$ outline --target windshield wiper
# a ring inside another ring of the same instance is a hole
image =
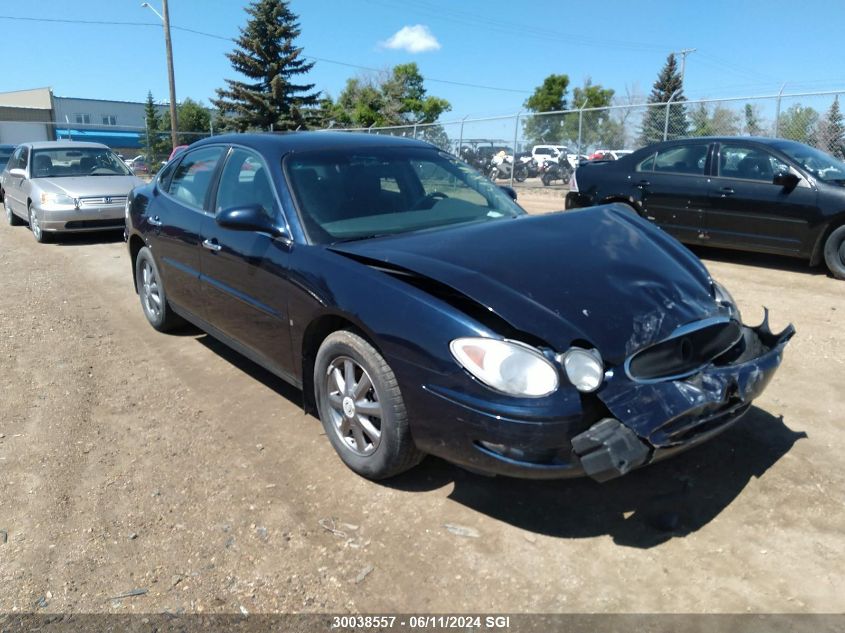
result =
[[[375,233],[373,234],[369,234],[346,238],[334,241],[330,244],[335,244],[351,242],[372,239],[384,237],[396,234],[394,233]]]

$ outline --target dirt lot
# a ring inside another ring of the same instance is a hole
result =
[[[0,235],[0,612],[241,612],[487,612],[841,612],[845,607],[845,465],[842,458],[845,284],[789,260],[702,250],[710,270],[734,292],[749,322],[760,321],[762,304],[771,307],[774,328],[793,320],[798,332],[773,383],[741,425],[693,452],[603,485],[584,480],[541,483],[478,477],[434,459],[392,482],[377,485],[352,475],[335,456],[317,420],[301,413],[299,392],[193,329],[171,337],[156,333],[146,324],[131,285],[128,257],[119,235],[70,239],[58,245],[37,245],[26,228],[1,225]],[[560,204],[551,196],[524,194],[520,201],[532,210],[547,211]],[[146,590],[142,595],[114,598],[135,590]]]

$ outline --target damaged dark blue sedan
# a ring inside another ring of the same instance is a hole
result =
[[[739,420],[771,380],[794,328],[774,335],[767,326],[745,327],[730,293],[712,279],[700,261],[673,238],[621,206],[609,205],[545,216],[527,216],[508,193],[450,155],[422,142],[380,136],[336,133],[299,133],[286,135],[230,135],[201,140],[167,165],[150,185],[135,190],[127,202],[126,229],[135,282],[144,314],[155,329],[168,330],[187,320],[303,390],[306,409],[317,413],[338,456],[355,472],[373,479],[395,476],[431,453],[475,471],[531,478],[589,476],[603,481],[703,442]]]

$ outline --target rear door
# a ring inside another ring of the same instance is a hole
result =
[[[244,347],[241,351],[282,373],[293,374],[287,303],[290,294],[288,276],[290,249],[290,241],[254,231],[228,229],[218,225],[212,215],[205,218],[202,230],[201,268],[207,320],[225,335]],[[284,227],[285,223],[273,182],[264,159],[252,149],[232,147],[222,169],[213,205],[215,213],[231,208],[259,205],[277,226]]]
[[[209,198],[218,164],[225,150],[225,146],[204,146],[185,153],[171,173],[165,174],[168,178],[159,180],[154,192],[155,197],[147,220],[150,224],[147,234],[161,271],[169,301],[197,317],[204,318],[204,298],[200,285],[200,234],[204,218],[209,217]]]
[[[653,221],[681,241],[691,243],[702,243],[705,209],[708,203],[708,173],[711,144],[704,142],[690,142],[661,148],[637,164],[631,178],[633,188],[638,189],[646,218]]]
[[[752,143],[733,142],[719,144],[715,175],[712,179],[709,193],[711,201],[706,213],[706,231],[708,244],[793,255],[801,253],[811,223],[818,220],[817,192],[803,176],[796,187],[790,189],[772,183],[775,173],[791,171],[798,175],[785,161],[763,147]]]

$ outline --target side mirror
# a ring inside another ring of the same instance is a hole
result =
[[[18,168],[14,168],[9,170],[9,174],[14,177],[26,178],[26,172],[24,169]]]
[[[500,189],[504,191],[513,201],[517,200],[517,192],[512,188],[510,186],[500,185]]]
[[[794,173],[781,171],[775,174],[773,178],[773,184],[784,188],[790,190],[796,187],[800,183],[800,178],[796,175]]]
[[[215,220],[222,227],[233,230],[263,232],[275,237],[286,234],[278,228],[266,213],[261,205],[254,204],[225,209],[217,213]]]

